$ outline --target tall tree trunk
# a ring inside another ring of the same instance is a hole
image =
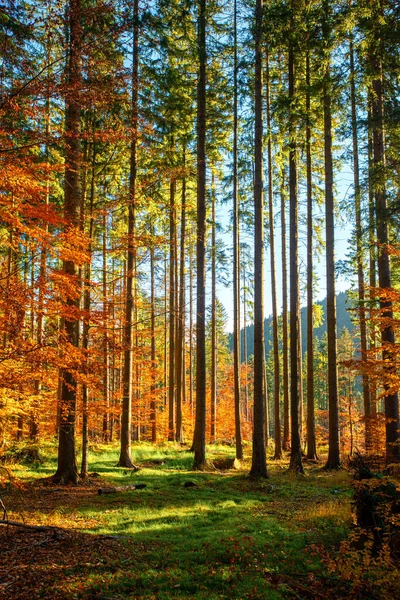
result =
[[[103,342],[103,393],[104,403],[103,424],[102,433],[104,442],[108,442],[110,437],[110,418],[109,414],[110,408],[109,363],[108,330],[108,326],[107,324],[109,319],[107,285],[107,215],[104,211],[103,220],[103,242],[102,246],[103,256],[103,271],[102,275],[103,299],[103,310],[104,318],[103,325],[104,329]]]
[[[306,114],[307,118],[306,133],[306,161],[307,183],[307,458],[310,460],[318,460],[316,444],[315,417],[314,380],[314,345],[313,322],[313,210],[312,175],[311,140],[311,128],[310,121],[311,117],[310,96],[310,62],[309,51],[307,51],[306,60]]]
[[[263,379],[264,401],[265,420],[264,418],[265,442],[265,446],[268,450],[269,438],[269,401],[268,390],[267,373],[266,368],[265,349],[264,345],[264,358]],[[264,340],[265,342],[265,337]]]
[[[216,206],[214,173],[212,169],[211,199],[212,205],[212,215],[211,219],[212,223],[211,244],[211,385],[210,428],[210,437],[211,443],[216,443],[216,407],[217,385],[217,338],[216,315],[216,227]]]
[[[267,116],[268,145],[267,149],[268,153],[268,195],[269,217],[270,251],[271,279],[272,305],[273,350],[274,366],[274,437],[275,447],[274,458],[279,460],[282,456],[282,445],[280,415],[280,363],[279,352],[278,329],[278,315],[277,300],[275,254],[275,238],[274,217],[273,194],[273,177],[272,154],[272,134],[271,121],[270,98],[269,52],[267,46],[266,59],[266,94]]]
[[[333,179],[332,138],[331,93],[330,56],[327,50],[326,63],[326,69],[324,74],[323,89],[324,142],[325,184],[325,216],[326,238],[326,276],[327,298],[327,327],[328,379],[329,447],[326,469],[334,469],[340,467],[339,424],[339,405],[337,371],[337,345],[336,312],[335,275],[334,244],[334,212]],[[326,18],[323,23],[324,37],[329,44],[329,26],[327,20],[329,12],[327,3],[324,2]]]
[[[152,443],[157,443],[157,407],[156,396],[157,392],[156,373],[156,340],[155,323],[156,319],[155,314],[155,256],[154,239],[155,235],[153,222],[151,222],[151,231],[152,237],[150,249],[150,265],[151,287],[151,367],[150,412],[151,434]]]
[[[193,392],[193,251],[192,228],[191,230],[189,242],[189,314],[189,382],[189,400],[191,412],[192,416],[194,411]]]
[[[300,365],[300,312],[299,289],[298,242],[298,201],[297,178],[297,156],[295,118],[293,111],[293,105],[295,98],[295,62],[293,40],[290,40],[288,60],[289,72],[289,100],[290,104],[289,123],[289,182],[290,204],[290,246],[289,250],[290,256],[290,397],[291,419],[291,445],[290,470],[303,473],[302,457],[301,452],[300,423],[301,381],[302,375]],[[294,20],[292,15],[291,21],[293,25]]]
[[[176,366],[176,325],[177,321],[175,301],[176,297],[175,279],[176,265],[176,216],[175,199],[176,183],[173,179],[170,184],[170,204],[169,211],[170,233],[169,244],[170,250],[169,273],[169,365],[168,398],[168,441],[174,441],[175,437],[175,425],[176,421],[175,400]]]
[[[130,149],[130,166],[128,212],[128,236],[125,301],[124,345],[123,368],[123,393],[120,442],[120,454],[118,466],[129,468],[134,467],[131,456],[132,406],[133,350],[134,308],[134,288],[136,257],[135,237],[136,217],[136,191],[137,157],[138,115],[138,59],[139,11],[138,0],[134,0],[132,85],[132,101],[131,105],[132,127],[132,137]]]
[[[255,124],[254,187],[254,219],[255,223],[254,230],[254,395],[253,442],[252,463],[250,473],[251,477],[267,477],[265,427],[265,397],[264,374],[264,236],[263,169],[263,132],[262,109],[262,46],[263,0],[256,0],[255,15]]]
[[[376,271],[376,228],[375,201],[373,177],[373,143],[372,104],[372,95],[369,93],[368,102],[368,202],[369,234],[368,238],[369,244],[369,286],[371,290],[375,290],[377,282]],[[370,321],[370,350],[373,352],[376,346],[376,327],[374,321],[371,319],[373,310],[376,306],[376,300],[373,294],[369,293],[369,299]],[[377,404],[377,399],[376,384],[374,383],[370,388],[371,416],[376,422]]]
[[[249,401],[248,386],[247,365],[248,367],[247,358],[247,315],[246,292],[246,282],[245,273],[244,271],[243,294],[243,360],[245,373],[244,398],[244,413],[247,422],[249,418]]]
[[[111,372],[112,376],[111,383],[111,408],[110,431],[110,442],[114,441],[115,426],[117,422],[115,414],[116,404],[117,406],[116,396],[118,389],[118,379],[117,360],[118,352],[114,350],[111,354]],[[110,315],[112,326],[112,339],[117,341],[117,332],[116,319],[115,302],[117,286],[115,280],[115,261],[114,256],[112,256],[111,265],[111,298],[110,309],[111,313]],[[111,217],[111,227],[113,230],[113,217]]]
[[[367,340],[365,312],[365,300],[362,235],[363,235],[361,215],[361,190],[359,178],[359,161],[358,142],[355,77],[353,35],[352,33],[350,36],[350,84],[351,106],[352,135],[353,157],[354,193],[355,209],[356,231],[356,255],[358,282],[358,290],[360,330],[361,360],[365,363],[367,359]],[[364,409],[365,421],[365,442],[367,452],[371,452],[373,439],[371,415],[371,406],[368,374],[364,371],[362,376]]]
[[[289,348],[288,325],[288,315],[287,264],[286,219],[285,178],[284,169],[282,168],[280,192],[281,200],[281,235],[282,269],[282,354],[283,386],[283,411],[284,415],[283,422],[283,441],[282,446],[285,451],[290,451],[290,429],[289,376]]]
[[[206,463],[206,363],[205,340],[205,293],[206,281],[205,258],[206,234],[206,0],[198,0],[198,48],[199,70],[197,89],[197,258],[197,311],[196,334],[196,413],[193,448],[195,454],[193,468],[198,469],[204,467]]]
[[[238,187],[238,64],[237,41],[237,0],[234,0],[234,64],[233,68],[234,82],[234,100],[233,131],[233,255],[233,296],[234,330],[233,334],[234,338],[234,396],[235,418],[235,437],[236,457],[239,461],[243,459],[243,452],[241,422],[241,393],[240,370],[240,270],[239,247],[239,210]]]
[[[91,304],[91,271],[94,219],[93,213],[95,192],[95,177],[96,147],[93,134],[93,146],[89,208],[89,216],[88,214],[89,228],[88,234],[89,240],[89,246],[88,251],[89,257],[89,261],[85,266],[84,286],[83,299],[84,317],[82,337],[82,347],[86,354],[85,359],[87,366],[88,360],[87,352],[89,347],[90,320],[89,319]],[[81,477],[85,479],[88,475],[89,434],[89,390],[86,381],[82,386],[82,445],[81,468]],[[85,220],[84,212],[85,212],[86,193],[84,193],[82,198],[81,221],[81,226],[84,230]]]
[[[69,45],[66,78],[70,92],[66,98],[65,121],[65,137],[66,141],[65,160],[64,214],[68,228],[75,228],[79,227],[79,210],[81,198],[80,183],[81,150],[80,143],[80,120],[81,112],[78,88],[81,81],[81,43],[82,38],[81,17],[82,6],[80,0],[70,0],[68,7],[68,19]],[[75,450],[75,430],[76,408],[77,382],[72,371],[64,368],[62,372],[58,454],[58,466],[54,477],[55,481],[65,483],[77,483],[79,479]],[[74,347],[79,347],[79,322],[77,318],[67,317],[64,322],[64,334],[67,342]],[[74,283],[78,274],[74,260],[64,260],[64,274]],[[74,294],[67,299],[67,307],[72,310],[76,310],[79,305],[79,300]]]
[[[176,403],[176,441],[180,443],[184,442],[183,429],[183,417],[182,413],[183,395],[183,383],[185,376],[183,365],[184,365],[185,318],[185,255],[186,233],[186,177],[184,176],[182,182],[181,215],[180,263],[179,282],[179,296],[177,326],[176,371],[177,384]],[[185,148],[183,154],[183,163],[185,168]]]
[[[37,328],[36,337],[39,348],[43,344],[44,321],[44,290],[46,278],[47,250],[45,244],[43,244],[40,254],[39,281],[37,321]],[[49,82],[47,87],[45,125],[45,137],[46,141],[45,154],[46,165],[50,166],[50,158],[49,154],[50,146],[51,120],[51,104],[50,81],[51,69],[48,65],[47,74]],[[37,442],[39,439],[39,414],[41,387],[40,380],[35,380],[35,393],[37,397],[34,402],[30,429],[31,439]],[[49,65],[51,61],[51,35],[48,31],[46,47],[46,59]],[[47,208],[49,204],[50,194],[50,181],[49,174],[46,175],[45,207]],[[48,222],[43,222],[44,235],[47,236],[49,229]]]
[[[386,169],[384,117],[384,93],[383,76],[381,55],[382,51],[382,40],[379,31],[371,49],[370,65],[371,64],[373,94],[372,99],[372,114],[373,132],[372,130],[375,204],[376,208],[376,224],[377,242],[380,247],[378,255],[378,280],[382,295],[379,301],[381,318],[385,320],[385,324],[381,326],[382,358],[387,378],[383,384],[386,425],[386,460],[387,464],[400,461],[400,437],[399,404],[398,393],[392,391],[391,380],[396,371],[393,350],[395,339],[392,323],[393,317],[393,310],[392,301],[384,296],[385,292],[391,289],[391,273],[390,256],[388,251],[389,241],[389,233],[386,188]],[[377,17],[381,19],[383,10],[380,4]]]
[[[163,363],[164,385],[164,406],[167,407],[168,401],[168,372],[169,368],[168,363],[168,317],[167,319],[168,311],[168,283],[167,270],[168,264],[167,255],[168,251],[166,247],[164,257],[164,359]],[[165,230],[165,238],[167,234]]]

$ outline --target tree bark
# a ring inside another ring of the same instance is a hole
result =
[[[194,412],[193,389],[194,385],[193,378],[193,251],[192,228],[191,230],[189,242],[189,296],[189,343],[189,401],[192,417]]]
[[[137,157],[138,113],[138,59],[139,13],[138,0],[134,0],[133,51],[132,78],[132,103],[131,107],[132,123],[132,137],[130,149],[130,166],[128,212],[128,236],[125,301],[124,345],[123,368],[123,393],[120,442],[120,454],[118,466],[129,468],[134,467],[131,456],[132,412],[132,396],[133,358],[134,300],[134,288],[136,257],[135,235],[136,223],[136,191]]]
[[[284,414],[283,425],[283,441],[282,446],[285,451],[290,451],[290,404],[289,399],[290,393],[289,378],[289,349],[288,326],[288,316],[287,263],[286,218],[285,180],[284,171],[282,167],[281,184],[281,228],[282,260],[282,342],[283,398],[283,410]]]
[[[371,93],[369,93],[368,102],[368,204],[369,234],[368,238],[369,242],[369,284],[370,290],[375,290],[377,284],[376,269],[376,228],[375,201],[373,177],[373,146],[372,133],[373,129],[372,120],[372,102]],[[373,311],[376,306],[375,294],[370,292],[369,296],[370,326],[370,334],[369,347],[373,353],[376,346],[376,326],[372,316]],[[376,384],[374,383],[370,388],[371,418],[374,419],[376,425],[377,399]]]
[[[157,442],[157,407],[156,396],[157,392],[156,377],[156,339],[155,324],[156,320],[155,313],[155,246],[154,239],[155,235],[153,222],[151,222],[151,232],[152,236],[150,250],[150,265],[151,287],[151,357],[151,373],[150,404],[151,439],[153,444]]]
[[[391,323],[393,319],[393,302],[385,297],[385,292],[391,290],[391,271],[390,256],[388,252],[389,242],[389,230],[387,208],[386,181],[385,131],[384,116],[384,92],[382,62],[381,58],[382,44],[381,34],[378,29],[374,45],[371,49],[371,56],[370,60],[372,76],[372,119],[373,129],[372,133],[373,151],[374,184],[376,215],[376,225],[377,243],[380,248],[377,261],[378,267],[378,281],[381,294],[379,302],[380,308],[380,317],[386,321],[381,327],[382,359],[385,366],[384,398],[386,425],[386,464],[400,462],[400,437],[399,404],[398,393],[392,391],[391,379],[396,373],[393,350],[395,339],[394,331]],[[381,19],[383,10],[380,5],[377,17]]]
[[[367,358],[367,346],[365,294],[364,283],[363,254],[363,247],[362,238],[363,234],[361,212],[361,190],[359,178],[359,162],[356,93],[353,40],[353,36],[351,33],[350,42],[350,85],[351,107],[353,159],[354,191],[356,229],[356,254],[358,285],[359,315],[361,359],[365,365]],[[368,375],[363,370],[362,380],[365,423],[365,441],[367,453],[372,451],[373,440],[371,407],[369,381]]]
[[[334,245],[335,241],[334,222],[333,171],[332,146],[331,86],[329,50],[326,57],[327,64],[324,75],[323,88],[324,143],[325,199],[326,256],[327,317],[328,387],[329,433],[329,446],[328,457],[325,469],[335,469],[340,467],[339,422],[339,405],[337,371],[337,346],[336,313],[335,272]],[[325,19],[323,26],[325,39],[329,41],[328,23]],[[327,6],[325,13],[329,14]]]
[[[282,456],[282,444],[281,433],[280,410],[280,363],[279,352],[278,329],[278,318],[275,257],[275,236],[274,217],[273,194],[273,176],[272,153],[272,134],[271,121],[270,98],[269,52],[267,46],[266,57],[266,92],[267,122],[268,140],[267,144],[268,160],[268,197],[269,219],[270,249],[271,281],[272,305],[273,345],[274,373],[274,439],[275,447],[274,458],[279,460]]]
[[[176,422],[175,399],[176,369],[176,321],[177,323],[175,302],[176,298],[175,278],[176,264],[176,219],[175,196],[176,184],[173,179],[170,183],[170,202],[169,211],[170,233],[169,244],[170,250],[169,273],[169,367],[168,390],[168,441],[174,441],[175,437],[175,427]]]
[[[108,328],[107,324],[109,319],[108,306],[107,281],[107,215],[104,211],[103,220],[103,242],[102,246],[103,258],[103,271],[102,276],[103,298],[103,312],[104,316],[103,325],[104,329],[103,342],[103,395],[104,403],[103,424],[102,433],[104,442],[108,442],[110,437],[110,420],[109,416],[110,404],[109,375],[109,359],[108,336]]]
[[[314,378],[314,346],[313,323],[313,208],[312,175],[311,138],[311,129],[310,120],[311,116],[310,97],[310,61],[309,52],[307,52],[306,61],[306,113],[307,117],[306,134],[307,208],[307,458],[310,460],[318,460],[316,444],[315,419]]]
[[[180,250],[179,296],[177,325],[176,372],[176,433],[176,441],[180,443],[184,442],[182,409],[183,397],[183,384],[185,377],[184,369],[185,335],[185,256],[186,234],[186,177],[184,176],[182,182],[181,213],[181,227]],[[186,157],[184,148],[183,155],[183,163],[185,168]]]
[[[234,330],[233,334],[234,338],[234,393],[235,427],[235,439],[236,457],[239,461],[243,459],[243,451],[241,421],[241,393],[240,370],[240,276],[239,239],[239,212],[238,189],[238,66],[237,43],[237,0],[234,0],[234,64],[233,68],[234,82],[233,146],[233,259],[233,303],[234,321],[233,326]]]
[[[289,250],[290,256],[290,397],[291,419],[291,445],[290,470],[300,473],[304,472],[302,462],[300,430],[301,379],[302,374],[300,368],[300,357],[301,349],[299,348],[300,330],[299,272],[298,259],[298,206],[296,141],[295,120],[292,107],[295,99],[295,63],[293,41],[290,38],[288,59],[289,75],[289,99],[290,103],[289,124],[289,182],[290,204],[290,246]]]
[[[216,442],[216,407],[217,385],[217,336],[216,313],[216,226],[216,208],[214,172],[212,171],[211,197],[212,207],[212,215],[211,219],[212,223],[211,242],[211,380],[210,433],[211,444]]]
[[[197,242],[196,246],[197,252],[196,260],[197,264],[197,310],[196,333],[196,414],[193,444],[194,456],[193,469],[200,469],[206,466],[206,363],[205,340],[205,293],[206,281],[205,258],[206,232],[206,0],[198,0],[198,50],[199,68],[197,90]]]
[[[243,291],[243,354],[243,360],[245,372],[244,392],[244,411],[245,417],[248,422],[249,419],[249,409],[248,376],[247,369],[248,365],[247,358],[247,314],[246,291],[246,276],[244,272]]]
[[[263,132],[262,109],[262,35],[263,13],[263,0],[256,0],[255,15],[255,141],[254,146],[255,150],[254,159],[254,218],[255,222],[254,229],[254,388],[253,399],[254,403],[253,432],[253,442],[252,463],[250,473],[250,477],[267,477],[265,427],[265,400],[264,377],[264,237],[263,170]]]
[[[89,220],[89,229],[88,233],[89,239],[89,246],[88,251],[89,257],[89,261],[85,266],[84,289],[84,297],[83,301],[84,313],[84,317],[82,339],[82,348],[87,353],[89,346],[89,338],[90,328],[89,317],[91,305],[91,292],[90,288],[93,234],[94,226],[94,219],[93,214],[95,191],[95,173],[96,151],[95,141],[93,139],[92,171],[91,178],[88,222]],[[81,468],[81,477],[85,479],[88,475],[89,434],[89,391],[87,383],[84,383],[82,387],[82,445]],[[84,226],[85,194],[84,193],[82,208],[82,229]],[[85,359],[87,366],[88,358],[86,354]]]
[[[78,90],[81,80],[81,39],[82,35],[81,22],[81,0],[70,0],[68,7],[68,16],[69,46],[67,68],[66,74],[69,92],[66,98],[65,121],[65,138],[66,142],[65,159],[64,214],[68,228],[77,228],[79,224],[79,209],[81,200],[80,181],[81,154],[80,139],[80,124],[81,108],[78,94]],[[61,387],[60,410],[58,456],[58,466],[53,480],[62,483],[77,483],[79,479],[75,451],[75,430],[77,383],[73,372],[64,367],[61,376]],[[76,349],[79,345],[79,322],[77,318],[66,317],[64,321],[64,333],[66,341]],[[73,260],[64,260],[64,272],[71,282],[75,284],[78,274],[77,269]],[[67,298],[66,304],[69,309],[76,310],[79,305],[79,299],[75,294]]]

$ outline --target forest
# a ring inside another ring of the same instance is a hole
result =
[[[0,598],[278,598],[395,598],[398,592],[400,549],[400,422],[399,418],[400,234],[400,5],[392,0],[5,0],[0,5],[0,452],[0,534],[8,566],[0,568]]]

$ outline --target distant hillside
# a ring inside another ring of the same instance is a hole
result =
[[[337,313],[337,327],[338,335],[346,327],[350,332],[355,327],[350,318],[350,314],[346,307],[350,304],[347,292],[342,292],[336,295]],[[315,303],[322,307],[323,315],[323,321],[321,325],[314,330],[316,338],[320,339],[326,331],[326,299],[320,302]],[[264,325],[265,343],[268,350],[272,345],[272,317],[265,318]],[[305,353],[306,349],[307,314],[306,307],[302,307],[301,312],[302,342],[303,353]],[[253,355],[254,339],[254,330],[253,325],[246,326],[247,336],[247,357]],[[229,333],[229,347],[233,352],[233,336]],[[241,354],[243,357],[243,328],[241,331]]]

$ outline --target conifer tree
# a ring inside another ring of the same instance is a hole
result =
[[[255,77],[254,84],[255,106],[254,173],[254,309],[254,378],[253,409],[254,413],[253,420],[253,449],[250,476],[255,477],[267,477],[265,427],[265,400],[264,373],[264,278],[263,274],[264,262],[264,232],[262,159],[263,147],[262,94],[262,37],[263,15],[263,0],[256,0],[255,13]]]

